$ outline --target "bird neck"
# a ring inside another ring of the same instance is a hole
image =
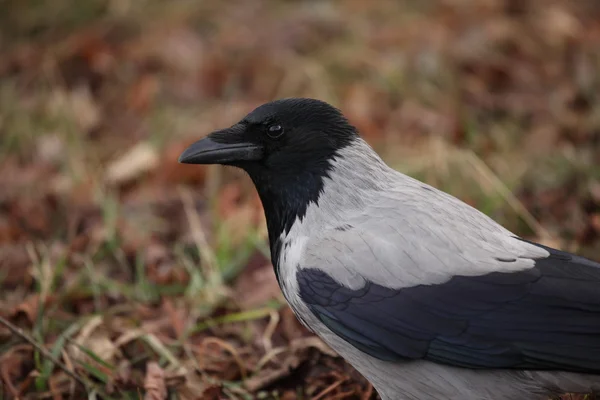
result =
[[[288,234],[295,223],[304,219],[310,204],[318,204],[329,170],[318,171],[314,170],[304,170],[295,174],[276,173],[272,174],[250,175],[256,187],[263,206],[268,230],[272,258],[274,264],[278,261],[274,254],[278,253],[276,248],[280,239]]]
[[[379,190],[388,186],[396,173],[387,166],[367,143],[358,138],[350,145],[338,151],[332,159],[313,168],[308,167],[292,172],[278,171],[272,174],[266,173],[249,173],[256,187],[263,204],[269,236],[273,264],[277,270],[281,240],[292,235],[313,236],[321,230],[336,227],[344,224],[345,220],[359,212],[376,197]]]

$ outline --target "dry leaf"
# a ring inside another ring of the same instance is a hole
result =
[[[590,193],[593,200],[599,205],[600,205],[600,181],[594,181],[590,183],[589,188]]]
[[[185,316],[184,312],[186,311],[177,307],[173,304],[172,300],[168,299],[163,299],[163,309],[165,313],[168,317],[171,323],[173,329],[177,338],[181,338],[185,331],[186,323]]]
[[[73,344],[68,347],[69,353],[74,359],[91,363],[97,363],[80,349],[84,348],[90,351],[98,357],[108,363],[112,364],[116,357],[121,357],[121,352],[110,338],[109,333],[103,325],[103,320],[102,316],[95,316],[88,321],[81,329],[74,341],[77,345]],[[97,366],[100,368],[103,366]]]
[[[181,154],[193,141],[188,140],[188,141],[172,144],[166,147],[163,151],[160,158],[161,159],[160,164],[161,168],[156,171],[157,178],[160,182],[171,183],[203,183],[206,177],[207,166],[201,165],[187,165],[178,163],[178,159]]]
[[[163,400],[167,398],[167,390],[165,380],[165,376],[164,372],[160,366],[155,362],[148,362],[146,370],[146,376],[144,382],[144,388],[146,391],[144,398],[144,400]]]
[[[590,219],[591,221],[591,225],[596,232],[600,233],[600,213],[595,213],[591,215]]]
[[[85,132],[89,131],[97,127],[101,121],[102,116],[101,112],[92,95],[88,86],[80,86],[71,92],[69,98],[70,108],[80,128]]]
[[[255,392],[268,386],[279,380],[288,376],[301,364],[302,360],[297,354],[290,354],[279,368],[271,369],[264,368],[250,378],[245,380],[243,384],[246,389],[252,392]]]
[[[159,90],[159,82],[155,75],[151,74],[145,74],[140,77],[130,89],[128,95],[128,104],[130,109],[137,112],[147,111],[154,100]]]
[[[295,352],[299,352],[305,349],[310,348],[314,348],[318,350],[322,353],[327,355],[331,357],[339,357],[339,355],[317,336],[306,337],[292,340],[289,347]]]
[[[74,90],[67,92],[61,89],[54,90],[48,102],[48,112],[52,115],[59,118],[67,118],[77,123],[77,125],[82,131],[87,132],[97,127],[100,123],[102,118],[102,114],[100,109],[96,103],[88,86],[86,85],[79,85]]]
[[[32,280],[32,276],[31,271],[33,267],[29,256],[24,245],[10,245],[0,245],[0,270],[2,274],[2,284],[8,287],[12,287],[19,285],[26,287],[30,285]],[[2,239],[1,234],[0,239]]]
[[[233,292],[237,302],[243,309],[251,309],[263,305],[268,301],[282,298],[281,290],[275,277],[271,263],[264,263],[258,268],[251,268],[249,265],[236,280]]]
[[[334,357],[338,357],[337,353],[331,350],[319,337],[313,336],[294,340],[290,343],[289,350],[285,354],[285,358],[279,367],[274,369],[263,368],[250,378],[244,381],[244,387],[250,391],[255,392],[272,384],[278,380],[287,377],[307,359],[309,353],[305,351],[310,348],[314,348],[318,350],[322,353]]]
[[[38,293],[35,293],[30,295],[17,306],[14,311],[13,315],[20,313],[24,313],[27,317],[28,321],[33,324],[37,320],[40,303],[40,297]]]
[[[39,160],[46,163],[53,164],[57,163],[63,160],[66,151],[65,146],[65,142],[59,135],[55,134],[47,134],[39,138],[36,143],[36,150],[37,156]]]
[[[105,180],[109,183],[115,185],[126,183],[139,177],[143,174],[156,168],[159,163],[159,158],[155,149],[149,144],[145,142],[141,142],[132,148],[108,166],[106,171]]]

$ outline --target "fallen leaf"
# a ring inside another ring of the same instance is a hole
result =
[[[355,84],[349,87],[345,100],[344,98],[344,109],[346,111],[351,123],[356,126],[364,137],[371,139],[381,137],[381,130],[378,128],[373,119],[372,113],[375,101],[374,97],[375,94],[372,89],[363,84]]]
[[[561,45],[568,39],[573,38],[578,36],[579,32],[583,27],[577,18],[566,10],[557,5],[554,5],[547,8],[544,12],[539,14],[538,26],[544,33],[544,37],[547,42],[554,45]]]
[[[218,385],[214,385],[209,387],[202,393],[202,399],[205,400],[219,400],[223,399],[223,395],[224,395],[222,388],[222,386]]]
[[[184,310],[174,305],[171,299],[163,299],[163,309],[165,313],[169,318],[172,327],[175,333],[176,338],[181,338],[184,333],[186,321],[185,320]]]
[[[101,33],[90,30],[89,32],[81,33],[74,38],[76,42],[74,47],[78,55],[80,55],[87,63],[90,69],[95,72],[101,74],[107,74],[114,66],[116,62],[115,57],[114,50],[111,45]]]
[[[127,360],[121,360],[117,368],[115,377],[115,381],[121,384],[125,384],[125,385],[133,383],[132,378],[132,368],[131,363]]]
[[[19,377],[18,371],[20,371],[26,359],[22,353],[10,350],[0,358],[0,380],[3,384],[8,392],[9,397],[19,398],[20,391],[17,387],[21,385],[15,385],[15,378]]]
[[[295,354],[292,354],[287,357],[282,365],[275,369],[263,369],[250,378],[245,380],[243,384],[246,389],[252,392],[255,392],[264,388],[274,383],[279,380],[288,376],[300,365],[303,360]]]
[[[281,311],[282,329],[282,333],[287,340],[290,341],[312,334],[305,326],[301,324],[296,316],[293,312],[290,307],[284,307]]]
[[[61,386],[60,382],[61,378],[60,375],[54,375],[50,377],[49,382],[49,388],[52,395],[52,399],[55,400],[62,400],[63,398],[60,386]]]
[[[144,400],[163,400],[167,398],[167,390],[165,380],[165,376],[164,372],[160,366],[156,362],[152,361],[152,362],[147,363],[146,372],[146,376],[144,382],[144,388],[146,391],[144,398]]]
[[[182,385],[178,387],[178,394],[182,400],[220,400],[224,398],[222,387],[220,384],[212,382],[213,381],[207,382],[202,375],[198,374],[195,367],[186,368],[185,381]]]
[[[106,182],[113,185],[117,185],[127,183],[156,168],[159,164],[159,158],[155,148],[145,142],[141,142],[132,148],[120,157],[109,164],[106,170],[105,178]]]
[[[69,94],[69,107],[79,126],[85,133],[95,128],[100,124],[102,117],[101,111],[94,99],[88,86],[79,86]]]
[[[600,213],[595,213],[591,215],[590,219],[592,228],[597,232],[600,233]]]
[[[592,181],[589,186],[589,190],[592,198],[599,206],[600,204],[600,181]]]
[[[224,185],[220,190],[219,195],[219,201],[217,205],[217,209],[218,213],[221,218],[227,218],[233,214],[239,207],[239,204],[241,200],[242,192],[239,182],[233,182]]]
[[[12,314],[16,316],[19,312],[25,314],[29,322],[32,324],[37,320],[40,303],[40,297],[38,293],[35,293],[30,295],[17,306]]]
[[[150,106],[153,102],[159,90],[159,82],[154,74],[144,74],[136,81],[130,89],[128,95],[128,105],[131,110],[138,112],[142,112],[147,111]]]
[[[78,85],[71,91],[66,91],[62,89],[57,89],[53,91],[47,105],[48,109],[48,113],[58,118],[67,118],[75,122],[80,129],[84,132],[88,132],[97,127],[100,123],[102,119],[102,113],[93,96],[90,89],[87,85]]]
[[[32,276],[31,272],[32,268],[32,263],[24,245],[19,244],[13,245],[0,245],[0,269],[2,276],[2,286],[11,287],[18,285],[22,287],[30,287],[32,280]]]
[[[249,202],[246,202],[235,209],[223,222],[222,228],[225,234],[228,238],[228,244],[234,248],[238,248],[244,244],[247,240],[249,232],[254,228],[257,220],[257,214],[263,212]]]
[[[16,241],[22,233],[18,225],[14,219],[0,214],[0,243],[11,242]],[[2,264],[2,258],[0,255],[0,267]],[[0,253],[3,251],[0,249]]]
[[[339,355],[317,336],[309,336],[311,337],[306,337],[292,340],[290,343],[290,348],[295,352],[300,352],[308,348],[314,348],[318,350],[322,353],[331,357],[339,357]]]
[[[268,300],[278,299],[282,299],[282,294],[274,274],[272,265],[267,260],[263,260],[263,263],[257,268],[250,265],[245,268],[236,280],[233,291],[237,303],[244,309],[250,309],[258,307],[265,304]],[[262,256],[259,252],[249,260],[249,265],[253,258]]]
[[[340,357],[331,349],[318,337],[312,336],[313,337],[302,338],[291,341],[287,352],[284,352],[284,358],[282,363],[277,368],[263,368],[250,378],[244,381],[244,387],[248,390],[252,392],[262,389],[291,374],[305,361],[309,358],[310,352],[306,351],[311,348],[315,348],[324,354],[333,357]]]
[[[103,316],[95,316],[88,321],[80,330],[74,341],[74,343],[68,347],[69,353],[75,360],[84,361],[88,363],[97,363],[93,358],[87,355],[82,348],[87,350],[107,363],[112,364],[116,357],[121,355],[120,350],[110,338],[109,333],[103,325]],[[104,368],[101,364],[98,368]]]
[[[64,141],[59,135],[55,134],[48,134],[42,136],[37,140],[36,144],[36,148],[37,158],[41,161],[45,163],[52,164],[56,164],[64,159],[64,155],[66,150]]]
[[[187,165],[178,163],[178,159],[181,154],[193,141],[186,141],[169,145],[168,145],[163,152],[160,158],[161,159],[160,164],[161,168],[156,171],[157,180],[166,183],[203,183],[206,178],[207,167],[203,165]]]

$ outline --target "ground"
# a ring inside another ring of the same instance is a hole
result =
[[[323,99],[340,107],[391,166],[453,194],[480,209],[519,235],[600,260],[600,3],[594,1],[456,0],[307,1],[289,0],[224,1],[156,0],[0,0],[0,155],[0,398],[213,399],[376,399],[376,394],[366,381],[301,326],[286,306],[275,282],[269,258],[262,209],[249,180],[238,170],[176,164],[184,147],[216,128],[230,125],[262,102],[281,97],[305,96]]]

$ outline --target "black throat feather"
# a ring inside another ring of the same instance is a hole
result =
[[[323,191],[324,181],[329,175],[332,168],[331,162],[327,161],[320,165],[310,168],[299,170],[294,174],[288,174],[280,172],[266,173],[263,169],[259,172],[251,169],[248,172],[256,187],[263,205],[267,224],[272,261],[277,278],[279,281],[279,259],[283,244],[281,240],[282,235],[287,235],[295,221],[302,221],[310,204],[318,205],[319,199]]]

